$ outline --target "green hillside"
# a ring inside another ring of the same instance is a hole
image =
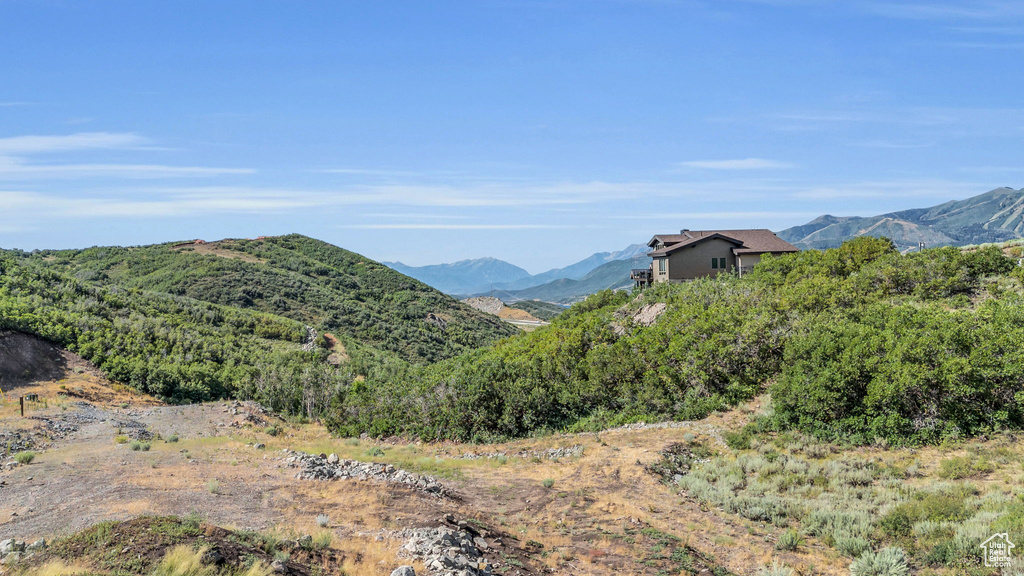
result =
[[[971,252],[942,247],[901,256],[889,240],[860,238],[825,252],[808,251],[765,260],[741,279],[728,274],[681,284],[658,284],[635,298],[624,292],[602,291],[560,315],[547,327],[435,365],[376,373],[346,390],[330,412],[329,424],[337,433],[407,434],[432,439],[484,440],[522,436],[557,430],[595,430],[628,422],[699,418],[769,390],[776,410],[767,424],[781,430],[796,429],[834,441],[860,443],[883,441],[898,444],[925,443],[1007,429],[1024,429],[1024,348],[1023,269],[994,246]],[[663,305],[666,311],[651,323],[650,312]]]
[[[254,398],[282,412],[317,414],[340,386],[352,381],[354,366],[330,366],[322,338],[310,342],[303,324],[280,316],[203,302],[185,297],[118,287],[96,286],[40,265],[38,261],[12,258],[0,252],[0,330],[12,330],[36,335],[80,354],[101,368],[110,378],[171,401],[198,401],[231,396]],[[374,353],[350,341],[350,351],[364,365],[373,363]]]
[[[916,249],[922,243],[929,247],[952,245],[957,246],[1004,241],[1024,237],[1024,190],[1014,190],[1010,188],[1000,188],[962,201],[952,201],[928,208],[912,209],[870,217],[840,217],[824,215],[804,225],[790,228],[779,233],[780,237],[803,249],[824,249],[836,247],[846,240],[860,236],[886,237],[891,239],[900,250]]]
[[[136,247],[97,247],[81,250],[44,251],[16,256],[38,266],[66,274],[91,285],[143,290],[277,315],[290,319],[418,363],[449,358],[515,333],[515,329],[495,318],[480,313],[431,288],[370,259],[300,234],[254,240],[228,240],[199,244],[165,244]]]

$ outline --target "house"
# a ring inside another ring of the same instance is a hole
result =
[[[647,254],[653,259],[650,269],[639,269],[631,271],[631,277],[640,285],[662,282],[680,282],[727,272],[734,272],[740,275],[751,271],[764,254],[780,255],[800,251],[796,247],[781,239],[768,229],[692,231],[684,228],[679,234],[655,235],[647,244],[653,250]]]

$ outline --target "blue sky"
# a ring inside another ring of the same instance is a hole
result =
[[[1024,187],[1024,3],[1018,1],[550,0],[332,2],[83,0],[0,0],[0,247],[30,249],[303,233],[376,258],[418,265],[485,256],[498,257],[536,272],[683,228],[787,228],[822,214],[867,215],[968,197],[1001,186]]]

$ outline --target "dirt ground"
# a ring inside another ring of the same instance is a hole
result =
[[[691,433],[710,445],[721,444],[721,430],[740,426],[758,406],[751,405],[698,422],[678,423],[666,428],[623,429],[594,434],[562,435],[498,445],[429,444],[332,438],[318,425],[292,426],[248,403],[223,402],[186,406],[168,406],[110,385],[92,371],[70,371],[64,379],[21,385],[17,394],[35,393],[41,397],[22,419],[15,402],[0,403],[0,432],[21,431],[32,435],[39,447],[32,464],[0,469],[0,537],[29,541],[70,534],[104,520],[124,520],[143,515],[202,515],[206,522],[231,529],[276,530],[291,534],[316,534],[318,515],[327,515],[334,542],[351,561],[348,574],[379,574],[402,563],[395,555],[402,542],[385,537],[392,531],[443,524],[446,515],[469,519],[507,537],[509,549],[491,552],[508,574],[652,574],[709,573],[716,565],[738,574],[750,574],[777,558],[804,573],[841,574],[849,563],[813,541],[796,552],[779,552],[773,548],[778,529],[708,510],[670,491],[643,467],[656,460],[661,449]],[[295,479],[296,469],[287,467],[282,448],[337,455],[344,458],[391,463],[412,472],[433,475],[458,495],[455,499],[441,498],[400,485],[365,480],[313,481]],[[582,455],[549,458],[549,449],[582,450]],[[134,439],[148,442],[149,450],[131,450]],[[508,455],[504,457],[461,458],[466,453]]]

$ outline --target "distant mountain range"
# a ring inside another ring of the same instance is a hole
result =
[[[510,294],[564,280],[581,281],[603,266],[630,260],[645,255],[649,248],[642,244],[634,244],[620,251],[596,253],[574,264],[533,275],[510,263],[493,258],[466,260],[453,263],[414,267],[397,262],[383,262],[388,266],[446,293],[465,296],[488,295],[501,293]],[[598,274],[587,282],[600,284],[608,272]],[[510,301],[530,299],[535,297],[513,297]],[[565,298],[554,300],[536,297],[542,300],[560,302],[565,302]],[[624,278],[629,285],[627,268]]]
[[[468,294],[480,291],[479,286],[495,283],[508,283],[533,277],[526,270],[504,261],[489,257],[476,259],[458,261],[453,263],[432,265],[418,267],[408,266],[399,262],[381,262],[385,265],[401,273],[416,279],[436,289],[449,294]]]
[[[540,285],[518,290],[497,290],[486,294],[495,296],[510,304],[519,301],[537,300],[562,304],[570,304],[584,299],[588,296],[604,289],[625,289],[632,288],[633,282],[630,278],[630,270],[634,268],[649,268],[652,258],[642,255],[626,260],[616,260],[605,263],[592,270],[580,279],[563,278]]]
[[[823,215],[806,224],[781,231],[777,236],[803,249],[825,249],[838,246],[844,241],[857,236],[884,236],[892,239],[901,251],[918,248],[922,242],[927,247],[949,245],[958,246],[1003,241],[1024,237],[1024,189],[1019,190],[1003,187],[961,201],[952,201],[927,208],[911,209],[869,217],[841,217]]]

